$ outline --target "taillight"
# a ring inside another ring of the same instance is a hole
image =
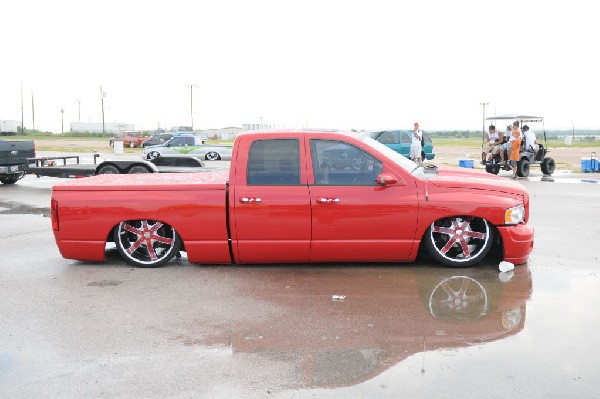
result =
[[[58,203],[55,199],[51,199],[51,217],[52,227],[54,231],[58,231],[59,229],[58,208]]]

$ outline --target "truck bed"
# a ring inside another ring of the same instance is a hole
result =
[[[110,174],[93,176],[89,178],[80,180],[72,180],[60,183],[54,186],[53,191],[78,191],[84,187],[86,191],[161,191],[171,191],[225,190],[227,181],[229,176],[228,172],[192,173],[156,173],[124,175],[114,175]]]

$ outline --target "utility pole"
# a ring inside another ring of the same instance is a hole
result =
[[[105,126],[104,107],[104,100],[105,94],[102,89],[102,86],[100,85],[101,100],[102,114],[102,137],[106,136],[105,135]]]
[[[81,106],[80,108],[81,101],[78,99],[76,100],[78,104],[78,122],[81,122],[81,116],[80,112]]]
[[[24,116],[23,97],[23,83],[21,80],[21,134],[25,134],[24,123]]]
[[[198,87],[198,85],[194,84],[186,84],[185,86],[190,88],[190,108],[191,124],[192,130],[193,128],[193,87]]]
[[[31,90],[31,94],[32,108],[32,121],[33,129],[35,132],[35,116],[34,101],[33,90]]]
[[[482,105],[483,112],[482,123],[482,138],[483,142],[487,141],[485,139],[485,109],[486,105],[489,105],[489,103],[479,103],[479,105]]]
[[[61,134],[65,133],[64,132],[64,110],[61,104],[61,111],[60,109],[61,115]]]

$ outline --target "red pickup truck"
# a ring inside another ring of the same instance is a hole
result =
[[[153,174],[96,176],[54,185],[51,200],[52,225],[57,245],[63,257],[85,261],[104,261],[107,242],[114,242],[124,260],[141,267],[156,267],[168,262],[181,251],[186,251],[190,262],[203,264],[341,262],[393,262],[414,261],[421,246],[437,261],[447,266],[470,266],[482,260],[494,245],[503,251],[504,259],[517,264],[525,263],[533,247],[533,229],[529,224],[529,197],[522,184],[487,173],[457,168],[421,167],[366,135],[325,132],[270,131],[242,133],[235,140],[229,173]]]

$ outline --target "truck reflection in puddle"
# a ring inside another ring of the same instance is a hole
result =
[[[267,320],[257,320],[245,314],[233,316],[227,322],[197,319],[194,324],[186,327],[186,332],[171,339],[189,346],[205,346],[214,350],[220,348],[234,356],[252,355],[269,362],[282,362],[293,369],[297,380],[291,383],[299,387],[339,387],[355,385],[368,380],[417,353],[447,349],[456,349],[496,341],[518,333],[524,327],[527,301],[532,293],[532,276],[527,266],[517,267],[509,280],[503,283],[496,268],[492,265],[466,269],[452,269],[382,265],[374,268],[356,266],[289,268],[242,267],[235,272],[241,281],[236,298],[266,302],[279,310]]]

